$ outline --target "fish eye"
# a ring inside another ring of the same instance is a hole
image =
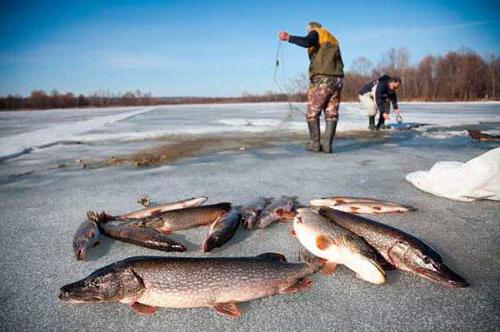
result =
[[[430,264],[431,262],[431,260],[429,256],[423,256],[422,259],[425,264]]]

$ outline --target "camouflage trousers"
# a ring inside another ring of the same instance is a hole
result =
[[[341,92],[343,85],[342,78],[338,77],[324,76],[315,76],[311,81],[308,92],[308,99],[306,117],[306,121],[312,121],[317,119],[322,111],[324,111],[325,120],[338,120],[338,114],[341,98]]]

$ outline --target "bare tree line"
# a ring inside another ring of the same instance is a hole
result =
[[[500,56],[492,55],[485,59],[470,49],[463,49],[458,52],[450,52],[443,56],[426,56],[414,65],[410,65],[410,55],[408,50],[404,48],[390,50],[382,57],[382,61],[375,67],[367,58],[359,58],[354,61],[349,72],[347,73],[343,93],[344,99],[351,100],[356,99],[359,89],[364,83],[377,78],[384,74],[401,77],[403,81],[402,86],[398,94],[399,99],[409,101],[466,101],[489,100],[500,100],[500,93],[498,86],[500,79]]]
[[[413,101],[457,101],[500,100],[500,55],[491,55],[485,59],[470,49],[464,49],[457,52],[450,52],[443,56],[426,56],[414,65],[410,65],[410,55],[408,50],[404,48],[388,50],[376,66],[370,61],[363,57],[355,59],[350,70],[346,74],[342,96],[344,101],[355,101],[359,91],[364,84],[384,74],[399,76],[404,80],[398,95],[400,100]],[[307,100],[307,75],[304,74],[290,82],[287,93],[277,93],[270,91],[260,95],[250,94],[244,94],[240,97],[153,97],[151,93],[144,93],[139,90],[114,94],[107,91],[100,91],[88,96],[65,93],[61,94],[57,90],[53,90],[48,94],[42,90],[35,90],[27,97],[17,95],[13,96],[0,97],[0,109],[35,109],[130,106],[161,105],[165,104],[263,102],[293,101],[299,102]]]

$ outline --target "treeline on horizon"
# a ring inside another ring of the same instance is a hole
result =
[[[485,59],[470,49],[463,49],[457,52],[450,52],[443,56],[426,56],[414,65],[410,65],[410,54],[406,48],[388,50],[375,67],[367,58],[361,57],[354,60],[350,71],[346,72],[342,94],[342,101],[357,101],[358,92],[364,84],[385,74],[402,77],[403,83],[398,92],[398,98],[403,101],[473,101],[500,100],[500,55],[491,55]],[[114,94],[104,91],[100,91],[88,96],[66,93],[62,94],[55,90],[48,94],[42,90],[32,91],[29,97],[8,95],[0,98],[0,109],[8,110],[29,109],[77,108],[90,107],[135,106],[169,105],[182,104],[259,102],[306,101],[308,80],[307,75],[303,74],[286,85],[286,92],[278,93],[271,91],[259,95],[244,94],[240,97],[155,97],[148,93],[138,91]]]

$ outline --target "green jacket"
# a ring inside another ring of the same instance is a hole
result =
[[[317,75],[322,75],[340,77],[344,77],[344,67],[338,42],[326,29],[322,28],[313,29],[319,33],[319,45],[308,49],[309,57],[310,58],[309,75],[310,79]]]

